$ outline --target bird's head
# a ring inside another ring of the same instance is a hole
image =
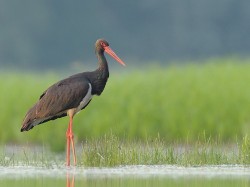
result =
[[[124,66],[126,66],[126,65],[115,53],[109,46],[109,44],[106,40],[102,39],[98,39],[95,44],[96,51],[100,51],[104,52],[103,51],[107,53],[112,57],[119,63]]]

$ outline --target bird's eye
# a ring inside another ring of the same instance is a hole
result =
[[[105,47],[107,45],[103,42],[101,42],[101,46]]]

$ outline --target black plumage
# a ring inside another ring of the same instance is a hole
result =
[[[72,127],[73,123],[73,118],[76,113],[83,109],[89,104],[91,100],[93,95],[100,95],[104,89],[109,76],[108,64],[103,52],[106,52],[121,64],[125,66],[125,64],[112,50],[109,46],[108,42],[102,39],[96,41],[95,47],[95,51],[98,59],[98,67],[95,71],[79,73],[62,80],[50,86],[47,90],[43,92],[38,101],[32,108],[30,108],[25,117],[22,124],[21,131],[28,131],[35,126],[46,122],[52,120],[63,117],[67,115],[69,116],[69,123],[68,128],[66,132],[67,141],[66,164],[68,167],[70,164],[70,143],[72,146],[74,159],[74,163],[76,166],[76,158]]]
[[[109,73],[107,61],[104,55],[104,46],[109,46],[108,42],[101,39],[97,40],[95,49],[98,60],[98,67],[95,71],[79,73],[62,80],[50,86],[47,90],[43,92],[38,101],[27,113],[24,119],[22,126],[21,131],[27,131],[31,129],[36,125],[41,124],[45,122],[66,116],[69,109],[73,109],[78,107],[83,99],[86,95],[91,84],[91,95],[100,95],[104,89],[109,76]],[[84,109],[89,103],[92,100],[90,99],[81,109]]]

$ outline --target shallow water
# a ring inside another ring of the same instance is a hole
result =
[[[200,186],[204,187],[209,186],[218,186],[222,187],[239,186],[250,186],[250,166],[234,165],[225,165],[190,167],[185,167],[173,165],[142,165],[122,166],[110,168],[80,167],[72,167],[68,168],[63,165],[64,155],[52,155],[52,161],[46,164],[50,157],[49,153],[44,154],[42,148],[36,148],[31,151],[27,148],[15,147],[8,147],[3,148],[3,159],[7,164],[9,166],[0,166],[0,187],[4,186],[31,187],[35,186],[40,187],[60,186],[75,187],[82,186],[95,187],[99,186],[103,187],[118,186],[142,187],[153,186]],[[46,155],[44,162],[40,155]],[[31,154],[26,156],[26,152]],[[11,158],[13,154],[16,158]],[[38,166],[40,162],[41,167]]]
[[[177,178],[184,177],[188,178],[192,177],[217,178],[243,178],[250,179],[250,167],[248,167],[237,165],[225,165],[194,167],[186,167],[170,165],[134,165],[132,166],[123,166],[111,168],[99,168],[91,167],[87,168],[81,167],[72,167],[68,168],[64,166],[51,166],[48,168],[44,167],[26,166],[16,166],[0,167],[0,178],[19,178],[26,177],[33,178],[39,176],[54,178],[64,178],[66,174],[74,175],[75,177],[86,178],[109,178],[134,177],[141,178],[160,177]]]
[[[170,165],[155,165],[147,166],[143,165],[131,166],[123,166],[111,168],[92,168],[74,167],[68,168],[64,166],[53,166],[48,168],[31,166],[23,166],[0,167],[0,186],[76,186],[104,186],[102,187],[111,186],[155,186],[207,186],[246,186],[250,185],[250,167],[246,167],[237,165],[225,165],[201,167],[185,167]]]

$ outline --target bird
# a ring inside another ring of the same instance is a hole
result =
[[[73,124],[73,119],[75,115],[86,107],[87,107],[90,102],[95,95],[99,96],[103,91],[109,77],[109,72],[108,63],[104,54],[105,52],[115,59],[119,63],[123,66],[127,66],[116,54],[110,47],[108,42],[104,39],[98,39],[95,44],[95,53],[97,57],[98,61],[98,66],[96,70],[79,73],[59,81],[51,86],[42,93],[38,101],[29,109],[24,118],[22,123],[21,132],[30,130],[34,127],[40,124],[63,117],[68,116],[69,120],[68,127],[66,133],[66,166],[70,166],[70,144],[71,144],[73,156],[74,164],[76,167],[76,156],[75,151],[74,136],[72,128]]]

